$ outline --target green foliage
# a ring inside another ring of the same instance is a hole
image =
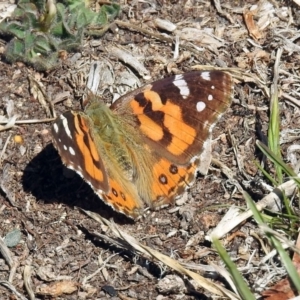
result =
[[[86,6],[85,0],[61,0],[57,3],[53,0],[20,0],[17,7],[10,18],[0,23],[0,35],[10,38],[4,54],[7,60],[12,63],[16,61],[20,61],[34,66],[37,70],[42,71],[48,70],[56,66],[59,61],[59,51],[64,50],[70,52],[78,49],[81,45],[84,34],[101,36],[107,28],[110,21],[118,15],[120,8],[118,4],[103,5],[99,12],[95,12]],[[93,27],[93,30],[88,29]]]

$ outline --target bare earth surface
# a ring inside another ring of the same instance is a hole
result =
[[[282,136],[282,153],[284,158],[295,170],[299,169],[297,152],[291,152],[290,146],[298,144],[297,130],[300,122],[298,95],[299,83],[299,7],[291,1],[262,1],[254,7],[257,1],[221,1],[220,6],[212,1],[176,1],[151,0],[145,1],[121,1],[121,12],[116,23],[100,40],[86,39],[79,53],[69,53],[58,68],[42,74],[21,63],[10,65],[3,58],[0,62],[0,115],[9,118],[18,115],[17,120],[47,120],[36,123],[17,123],[11,128],[0,132],[0,236],[4,237],[18,228],[21,232],[19,243],[8,249],[16,267],[11,286],[19,293],[0,285],[0,299],[30,299],[25,282],[29,282],[37,299],[221,299],[222,297],[194,284],[188,277],[179,276],[177,272],[156,260],[139,254],[133,249],[103,237],[94,237],[95,232],[114,239],[111,229],[91,218],[80,209],[88,210],[114,222],[119,228],[143,244],[182,263],[187,268],[230,290],[230,286],[211,264],[224,265],[206,237],[233,204],[246,210],[246,203],[234,180],[257,201],[269,193],[264,182],[269,185],[253,161],[261,161],[262,157],[255,145],[256,140],[266,141],[269,119],[270,98],[267,94],[274,79],[274,65],[279,49],[283,50],[279,62],[280,117]],[[80,108],[80,100],[86,89],[89,68],[95,60],[103,65],[102,73],[108,74],[97,90],[107,102],[147,82],[188,71],[197,65],[238,68],[245,74],[253,74],[261,81],[235,80],[234,102],[213,131],[213,157],[231,170],[233,176],[229,179],[218,165],[212,164],[206,177],[200,176],[188,192],[171,207],[149,212],[148,216],[135,222],[115,212],[102,202],[78,175],[64,167],[51,141],[51,102],[57,115],[72,108]],[[269,268],[259,264],[265,254],[255,222],[249,219],[221,239],[231,257],[240,268],[245,280],[257,296],[285,275],[271,274]],[[136,70],[133,62],[125,63],[112,54],[114,47],[128,51],[146,70]],[[11,272],[3,253],[0,257],[0,281],[8,281]],[[158,18],[170,21],[177,26],[173,32],[160,28],[154,20]],[[179,37],[179,53],[171,41]],[[267,163],[266,167],[272,173],[272,165]],[[298,206],[297,196],[292,204]]]

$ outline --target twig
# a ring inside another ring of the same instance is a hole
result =
[[[232,171],[224,164],[218,160],[214,158],[212,158],[211,163],[214,165],[218,166],[221,170],[221,172],[227,176],[232,184],[234,184],[241,193],[243,192],[243,188],[242,187],[234,177],[234,175]]]
[[[131,66],[133,68],[143,77],[149,76],[149,71],[145,68],[143,64],[139,62],[136,58],[126,51],[117,47],[113,46],[111,46],[107,48],[108,52],[108,53],[114,56],[120,60]]]
[[[6,140],[2,150],[0,154],[0,168],[2,168],[2,158],[5,152],[8,145],[9,141],[11,137],[11,133]]]
[[[231,142],[232,148],[235,156],[239,171],[242,173],[243,173],[243,169],[242,164],[239,158],[239,152],[238,154],[237,144],[235,139],[232,135],[230,129],[228,129],[228,133],[229,139]]]
[[[0,238],[0,251],[3,257],[9,266],[10,268],[10,273],[8,281],[11,283],[16,272],[17,267],[17,263],[12,259],[10,251],[6,245],[1,237]]]
[[[223,11],[221,7],[220,2],[219,0],[215,0],[213,1],[214,3],[218,13],[222,16],[223,16],[229,20],[232,24],[234,24],[234,20],[231,18],[230,14],[227,13]]]
[[[83,279],[82,283],[84,286],[87,282],[88,281],[96,275],[101,271],[102,271],[102,269],[106,268],[107,264],[107,261],[108,263],[110,259],[117,255],[119,255],[119,253],[115,253],[111,255],[103,262],[102,261],[102,265],[93,273],[88,276],[87,276]]]
[[[56,117],[56,115],[53,104],[49,98],[42,84],[38,81],[31,75],[29,73],[28,77],[30,89],[30,91],[35,99],[37,99],[44,109],[45,109],[47,116],[51,116]]]
[[[156,39],[170,43],[174,43],[174,38],[169,37],[158,33],[152,32],[146,29],[136,25],[118,20],[114,20],[116,21],[114,23],[121,27],[124,27],[132,31],[135,31],[152,37]]]
[[[286,93],[282,92],[284,93],[281,93],[281,96],[285,98],[291,102],[292,103],[299,107],[300,107],[300,101]]]
[[[4,126],[0,126],[0,132],[5,131],[13,127],[15,126],[13,125],[15,125],[17,121],[16,120],[19,116],[20,115],[15,115],[13,116],[9,119],[5,121],[1,121],[4,122],[5,125]]]
[[[34,124],[41,123],[52,122],[56,119],[54,118],[45,118],[47,119],[31,120],[19,120],[14,122],[14,124]],[[0,121],[0,124],[5,124],[8,122],[6,121]]]
[[[24,278],[24,283],[27,293],[29,294],[30,300],[34,300],[35,298],[34,291],[33,293],[32,285],[30,281],[31,275],[31,267],[27,265],[24,268],[23,276]]]
[[[18,292],[16,289],[10,282],[2,280],[1,282],[0,280],[0,285],[2,285],[9,289],[12,293],[20,299],[23,300],[28,300],[28,298],[27,298]]]

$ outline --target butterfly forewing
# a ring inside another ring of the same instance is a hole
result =
[[[52,127],[52,132],[54,144],[60,155],[64,164],[69,168],[74,170],[86,180],[96,191],[105,193],[109,192],[109,188],[107,175],[105,171],[103,162],[93,138],[91,124],[89,118],[80,112],[69,111],[57,118]]]
[[[113,109],[122,110],[121,106],[128,104],[137,118],[138,125],[149,145],[161,155],[181,165],[185,165],[202,152],[204,143],[210,136],[212,129],[216,122],[224,112],[230,105],[232,96],[232,80],[229,74],[219,71],[196,71],[163,79],[155,82],[120,99],[113,105]]]

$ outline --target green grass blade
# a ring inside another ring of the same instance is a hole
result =
[[[244,280],[243,277],[238,270],[235,264],[233,263],[228,254],[224,248],[219,241],[219,240],[213,238],[212,241],[215,248],[218,252],[221,258],[227,267],[230,273],[235,284],[236,289],[238,290],[239,294],[242,299],[253,300],[255,300],[255,298],[251,291]]]
[[[297,290],[300,291],[300,278],[294,265],[289,256],[283,248],[280,241],[269,232],[267,232],[266,235],[270,240],[272,245],[277,251],[280,256],[282,262],[286,269],[289,276]],[[243,194],[247,202],[248,206],[252,211],[255,219],[258,224],[263,227],[267,226],[264,222],[262,217],[260,213],[257,209],[250,195],[245,192]]]
[[[258,163],[260,162],[254,161],[254,163],[257,167],[270,182],[275,186],[279,185],[279,184],[264,168]]]
[[[280,166],[281,169],[291,178],[295,180],[295,181],[298,185],[300,188],[300,180],[297,176],[297,175],[293,170],[293,169],[286,164],[285,163],[281,158],[282,157],[278,156],[265,145],[259,141],[257,141],[256,144],[261,151],[273,162],[275,166]]]
[[[268,141],[270,149],[279,157],[281,156],[279,140],[280,126],[279,105],[278,96],[278,88],[277,83],[279,78],[279,74],[278,74],[280,58],[282,54],[282,49],[278,49],[275,62],[274,69],[274,76],[273,83],[271,87],[270,111],[270,121],[268,133]],[[280,166],[275,165],[276,173],[278,181],[282,184],[282,172]]]

